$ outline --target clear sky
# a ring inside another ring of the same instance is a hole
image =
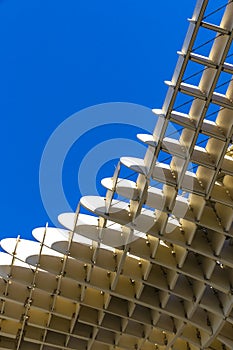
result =
[[[187,17],[191,17],[196,0],[141,1],[137,0],[102,0],[98,1],[80,0],[0,0],[0,16],[1,50],[0,61],[1,77],[0,81],[1,149],[1,203],[0,238],[10,236],[14,237],[19,234],[23,237],[30,237],[33,227],[41,226],[50,221],[41,201],[39,186],[39,170],[41,155],[48,139],[55,129],[70,116],[84,108],[98,104],[112,102],[127,102],[139,104],[151,108],[161,108],[167,89],[163,82],[171,78],[177,59],[176,51],[180,50],[188,27]],[[81,161],[82,145],[77,149],[69,152],[63,173],[64,189],[71,206],[75,209],[80,195],[77,185],[77,163]],[[116,128],[91,130],[84,141],[93,147],[100,142],[99,135],[107,134],[111,138],[112,133],[118,132],[121,137],[136,138],[137,129],[131,128],[122,128],[119,124]],[[87,171],[86,182],[90,181],[92,175]]]

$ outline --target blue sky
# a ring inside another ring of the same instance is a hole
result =
[[[14,237],[19,234],[23,237],[30,237],[33,227],[41,226],[50,221],[41,201],[39,186],[39,170],[41,155],[48,139],[55,129],[72,114],[93,105],[111,102],[127,102],[139,104],[151,108],[161,108],[167,89],[163,82],[171,78],[177,59],[176,51],[180,50],[188,26],[187,17],[191,17],[196,0],[159,1],[149,0],[145,2],[134,0],[103,1],[75,0],[64,1],[58,0],[1,0],[0,7],[1,53],[0,58],[1,77],[0,81],[1,145],[1,211],[0,238],[10,236]],[[79,193],[76,187],[76,174],[73,170],[73,164],[81,160],[71,151],[65,164],[63,177],[66,194],[74,210],[79,199]],[[119,127],[109,129],[109,134],[119,132],[121,137],[136,138],[137,131],[133,128],[123,129]],[[107,132],[100,129],[90,131],[89,140],[97,140],[97,135]],[[88,172],[87,181],[92,176]],[[86,136],[86,144],[90,142]]]

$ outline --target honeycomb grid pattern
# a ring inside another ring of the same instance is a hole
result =
[[[0,349],[43,350],[65,349],[72,350],[198,350],[202,349],[223,350],[233,349],[233,161],[232,153],[233,117],[233,65],[230,61],[233,56],[232,46],[233,30],[233,0],[221,2],[221,18],[219,23],[206,21],[212,18],[207,14],[211,0],[198,0],[192,17],[189,21],[189,28],[171,81],[166,82],[168,91],[162,108],[153,110],[157,120],[154,132],[150,135],[141,134],[136,136],[148,147],[144,159],[125,157],[120,159],[112,178],[103,179],[102,183],[106,190],[106,197],[87,196],[82,198],[75,213],[62,213],[58,219],[65,229],[47,227],[34,229],[33,234],[35,241],[7,238],[0,242],[5,252],[0,252]],[[128,169],[130,175],[137,174],[136,182],[120,176],[123,167]],[[202,32],[208,32],[210,39],[202,43]],[[91,215],[80,213],[82,207],[90,211]]]

